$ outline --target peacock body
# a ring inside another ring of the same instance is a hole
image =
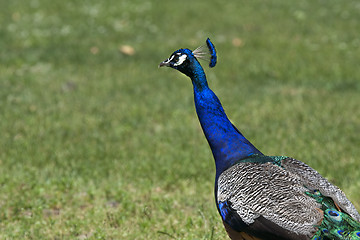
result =
[[[160,67],[167,66],[178,70],[191,78],[193,86],[196,111],[202,128],[214,156],[216,168],[215,187],[215,196],[216,204],[226,230],[231,239],[325,239],[360,239],[360,215],[342,191],[323,177],[316,171],[301,161],[285,156],[267,156],[262,153],[244,137],[242,133],[229,121],[218,98],[208,86],[204,71],[197,58],[208,60],[210,67],[214,67],[217,60],[215,48],[208,38],[207,45],[192,51],[188,49],[180,49],[176,51],[166,60],[160,63]]]

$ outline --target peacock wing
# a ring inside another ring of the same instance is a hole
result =
[[[219,210],[224,222],[237,231],[245,231],[259,237],[265,236],[268,239],[308,239],[312,237],[317,230],[315,226],[321,222],[323,217],[323,213],[320,209],[321,205],[315,201],[315,199],[305,194],[307,190],[304,186],[301,178],[297,175],[271,162],[260,163],[256,162],[239,162],[220,174],[217,184],[217,198]]]

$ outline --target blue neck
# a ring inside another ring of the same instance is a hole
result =
[[[208,86],[205,74],[199,63],[197,63],[195,74],[191,77],[194,89],[194,97],[195,105],[198,117],[204,133],[208,141],[214,157],[216,165],[216,179],[225,170],[237,161],[245,158],[253,154],[263,154],[249,142],[232,124],[227,117],[218,98]]]

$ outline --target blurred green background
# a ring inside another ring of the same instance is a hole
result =
[[[161,1],[119,0],[90,1],[2,0],[0,4],[0,87],[0,239],[227,239],[214,203],[213,188],[215,169],[210,150],[200,128],[193,105],[192,86],[190,80],[172,69],[158,69],[157,65],[178,48],[195,49],[210,37],[218,51],[218,66],[212,70],[205,66],[210,86],[221,100],[231,120],[260,150],[269,155],[287,155],[304,161],[341,188],[360,210],[360,112],[359,108],[360,96],[360,2],[355,0],[273,1]]]

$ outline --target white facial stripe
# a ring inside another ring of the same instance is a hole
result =
[[[166,62],[168,63],[169,62],[174,58],[174,55],[172,55]]]
[[[179,66],[180,65],[186,60],[187,56],[188,55],[184,54],[180,56],[178,61],[175,63],[174,62],[174,66]]]
[[[172,56],[165,61],[163,62],[166,64],[167,64],[175,57],[173,56]]]

